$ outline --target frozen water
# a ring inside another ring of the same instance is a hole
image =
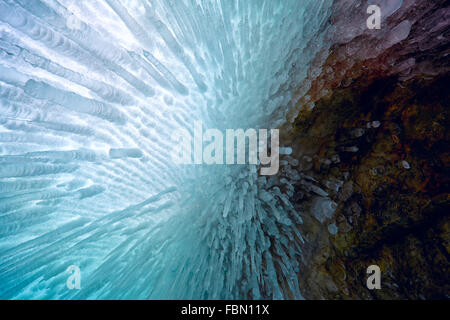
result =
[[[182,166],[171,163],[170,152],[175,144],[170,135],[178,128],[186,128],[190,133],[195,120],[202,120],[206,128],[276,128],[292,117],[292,89],[298,87],[313,70],[308,70],[319,51],[329,47],[324,38],[332,1],[301,0],[152,0],[146,1],[0,0],[0,298],[95,298],[134,299],[303,298],[297,281],[302,239],[297,227],[302,220],[276,183],[259,178],[257,166]],[[67,267],[77,265],[82,274],[81,291],[66,288]],[[409,26],[401,25],[392,34],[392,42],[403,39]],[[332,210],[328,203],[320,202],[329,215]],[[291,169],[290,177],[298,181],[301,177]],[[317,187],[316,193],[326,197],[326,192]]]

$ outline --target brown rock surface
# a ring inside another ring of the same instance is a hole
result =
[[[450,292],[449,265],[450,258],[448,173],[449,151],[449,76],[441,76],[430,80],[416,78],[400,85],[396,77],[373,79],[361,78],[352,87],[335,89],[331,96],[320,99],[311,113],[302,113],[294,125],[294,129],[285,135],[285,139],[292,143],[294,151],[293,157],[302,160],[306,155],[312,159],[313,164],[307,173],[321,183],[331,199],[337,203],[337,209],[332,218],[322,223],[308,210],[303,210],[309,204],[299,201],[298,210],[304,211],[302,231],[306,240],[304,251],[305,259],[298,277],[306,299],[447,299]],[[366,268],[373,264],[380,265],[382,290],[368,290],[366,286]]]

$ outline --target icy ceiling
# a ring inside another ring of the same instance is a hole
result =
[[[175,129],[184,128],[192,132],[194,121],[201,120],[205,128],[277,128],[292,122],[298,114],[297,104],[312,109],[314,100],[327,92],[323,84],[317,88],[315,96],[306,95],[317,78],[333,44],[349,42],[366,31],[365,1],[342,1],[339,11],[362,10],[351,26],[332,18],[333,0],[299,0],[145,0],[139,1],[1,0],[0,9],[0,298],[111,298],[115,299],[236,298],[302,298],[297,278],[303,239],[297,227],[301,220],[276,178],[259,176],[255,165],[234,166],[175,165],[169,156],[174,144],[171,136]],[[301,180],[323,199],[318,205],[326,212],[332,211],[335,205],[307,178],[285,168],[291,180]],[[413,21],[406,20],[390,33],[390,41],[379,47],[380,53],[407,37]],[[67,267],[78,266],[81,273],[81,290],[69,290],[66,285]],[[392,15],[401,7],[403,1],[389,1],[385,17]],[[331,69],[326,75],[337,79],[341,76]],[[372,50],[360,54],[377,54]],[[351,55],[359,53],[354,47]]]

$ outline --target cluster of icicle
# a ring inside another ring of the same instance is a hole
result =
[[[300,112],[314,109],[316,101],[331,94],[335,88],[349,87],[359,78],[363,76],[368,78],[385,77],[397,77],[399,82],[405,82],[418,77],[429,78],[447,73],[450,69],[447,60],[448,50],[442,50],[449,44],[450,10],[447,0],[437,0],[433,1],[421,0],[341,0],[333,2],[331,13],[329,18],[330,26],[327,30],[327,44],[319,52],[312,64],[307,69],[307,75],[292,95],[291,104],[299,106]],[[367,19],[371,16],[366,9],[373,5],[380,7],[380,29],[369,29],[367,25]],[[298,108],[291,108],[287,118],[292,124],[299,112]]]
[[[97,298],[134,299],[303,298],[298,283],[302,237],[297,227],[302,222],[277,178],[259,176],[257,166],[175,165],[169,156],[174,144],[170,135],[178,128],[186,128],[191,132],[195,120],[201,120],[208,128],[277,128],[285,122],[291,110],[292,91],[306,78],[309,67],[320,52],[329,46],[324,40],[332,1],[300,0],[144,0],[140,1],[0,0],[0,298]],[[70,265],[79,266],[81,273],[81,290],[70,290],[66,285]]]

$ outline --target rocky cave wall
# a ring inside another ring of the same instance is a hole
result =
[[[384,21],[383,28],[376,33],[361,30],[359,36],[343,34],[342,41],[333,47],[317,79],[311,78],[310,89],[298,101],[299,115],[291,126],[283,128],[283,138],[293,146],[294,152],[288,160],[296,170],[320,186],[319,192],[307,193],[303,184],[294,184],[293,200],[304,221],[301,230],[305,236],[304,257],[299,278],[306,299],[447,299],[450,291],[449,266],[450,243],[449,230],[449,132],[449,22],[448,1],[404,1],[402,8]],[[366,268],[372,264],[379,265],[382,273],[382,290],[368,290],[366,286]],[[409,33],[398,37],[394,45],[392,33],[408,20]],[[337,5],[335,20],[345,7],[345,1]],[[337,26],[335,31],[348,29],[353,21],[347,21],[345,26]]]

